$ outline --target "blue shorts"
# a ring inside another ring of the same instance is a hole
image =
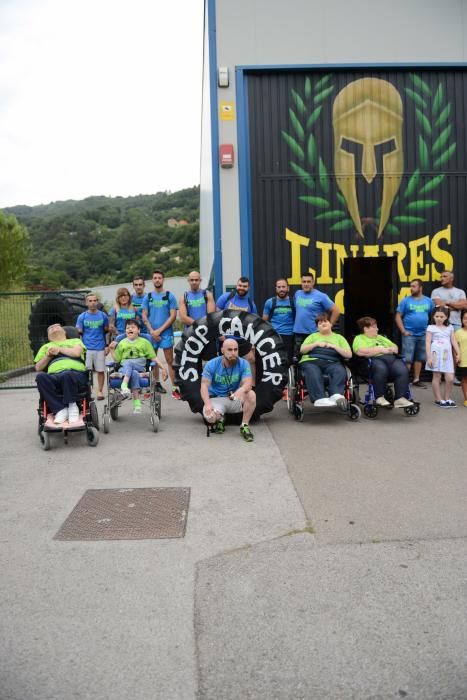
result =
[[[174,344],[174,337],[175,336],[171,335],[170,336],[164,337],[162,336],[160,342],[155,342],[153,338],[152,340],[152,344],[156,352],[159,348],[164,349],[172,348]]]
[[[411,335],[409,336],[402,336],[402,354],[406,363],[420,362],[424,363],[426,360],[426,340],[425,335],[421,336],[415,336]]]

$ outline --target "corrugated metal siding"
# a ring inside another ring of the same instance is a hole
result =
[[[363,245],[379,245],[379,254],[386,254],[381,245],[401,243],[408,250],[404,264],[408,276],[432,262],[424,292],[429,292],[444,265],[429,253],[423,253],[423,265],[415,265],[415,248],[409,265],[409,244],[428,235],[431,246],[435,233],[451,225],[451,245],[441,242],[453,255],[457,286],[465,287],[467,283],[466,214],[467,171],[464,133],[467,113],[467,71],[460,69],[427,70],[410,68],[406,70],[252,72],[248,74],[254,272],[256,301],[261,303],[274,292],[274,282],[277,277],[291,275],[291,246],[285,239],[285,228],[310,239],[310,246],[301,248],[301,272],[310,267],[317,270],[319,287],[333,298],[342,285],[336,281],[335,250],[330,255],[332,284],[320,283],[321,256],[315,242],[358,246],[358,255],[364,254]],[[357,161],[356,183],[361,217],[366,225],[363,241],[353,226],[347,230],[331,230],[332,226],[345,218],[349,219],[348,212],[336,219],[316,219],[319,215],[333,210],[348,211],[339,199],[334,168],[334,144],[332,114],[334,99],[347,84],[368,77],[385,80],[396,88],[401,97],[403,113],[402,138],[404,154],[404,169],[398,195],[393,204],[390,218],[381,238],[371,220],[377,218],[383,190],[382,157],[385,146],[380,147],[378,173],[371,184],[366,183]],[[325,208],[300,200],[301,196],[319,197],[329,203]],[[307,150],[310,134],[314,137],[318,159],[310,160]],[[306,127],[315,109],[321,106],[320,114],[311,127]],[[298,154],[283,132],[293,138],[303,153],[303,159]],[[312,188],[303,174],[290,164],[297,164],[315,182]],[[437,186],[434,179],[442,175],[444,180]],[[406,218],[414,216],[425,220],[418,222]],[[422,190],[429,183],[433,183],[433,189]],[[415,184],[413,174],[418,170],[419,176]],[[323,179],[324,166],[328,177]],[[320,174],[319,157],[323,164]],[[401,287],[407,283],[401,278]]]

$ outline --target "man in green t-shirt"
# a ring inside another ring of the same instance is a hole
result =
[[[344,395],[347,372],[342,360],[352,357],[352,352],[346,339],[341,335],[333,332],[329,314],[322,313],[317,315],[315,320],[318,330],[305,338],[300,348],[301,358],[299,362],[299,369],[305,381],[311,402],[317,407],[345,405],[346,401]],[[328,377],[327,397],[326,395],[325,377]]]
[[[38,373],[36,381],[40,395],[47,405],[49,415],[48,422],[57,426],[62,426],[67,422],[75,428],[80,422],[79,409],[77,403],[79,393],[87,386],[88,376],[85,364],[85,347],[79,338],[67,339],[65,330],[59,323],[50,325],[47,330],[48,342],[41,347],[34,358],[35,368]]]

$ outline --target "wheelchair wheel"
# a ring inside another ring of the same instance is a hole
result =
[[[418,414],[420,410],[420,405],[419,403],[415,403],[411,406],[407,407],[403,409],[406,416],[414,416]]]
[[[99,431],[94,427],[88,427],[86,430],[86,438],[89,446],[95,446],[98,444],[99,440]]]
[[[159,393],[155,392],[154,392],[151,397],[151,416],[153,412],[156,414],[159,420],[161,417],[161,397]]]
[[[295,419],[300,422],[303,422],[304,416],[304,412],[303,405],[300,403],[295,403],[294,406],[293,410]]]
[[[378,413],[378,409],[376,405],[372,404],[365,404],[363,408],[364,417],[372,419],[376,418]]]
[[[92,424],[95,428],[99,430],[100,425],[99,422],[99,416],[96,403],[95,401],[91,401],[89,405],[90,411],[90,415]]]
[[[103,426],[103,430],[105,434],[108,434],[110,430],[110,416],[108,412],[106,411],[105,410],[102,419]]]
[[[293,414],[295,405],[297,389],[296,382],[296,369],[292,364],[288,370],[287,396],[287,407],[289,412]]]
[[[45,451],[51,450],[50,449],[51,445],[50,440],[50,434],[44,430],[40,430],[39,433],[39,437],[41,445],[41,448]]]
[[[159,417],[155,409],[151,409],[151,413],[150,420],[153,432],[158,432],[159,426]]]
[[[358,421],[361,416],[361,411],[358,405],[352,403],[349,407],[349,418],[353,421]]]
[[[118,406],[112,406],[110,409],[110,415],[113,421],[114,420],[118,420]]]

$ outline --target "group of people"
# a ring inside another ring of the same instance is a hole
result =
[[[289,365],[297,355],[311,402],[316,406],[338,405],[343,401],[346,370],[343,361],[355,355],[371,359],[376,404],[387,407],[388,402],[384,395],[387,381],[394,381],[396,407],[409,407],[409,368],[413,366],[413,386],[423,388],[420,373],[422,366],[433,373],[432,385],[436,404],[442,407],[454,407],[451,395],[456,362],[467,408],[467,303],[465,293],[453,286],[453,273],[446,271],[441,274],[441,287],[434,290],[430,298],[424,296],[422,282],[418,278],[410,283],[410,296],[402,300],[396,311],[396,322],[402,334],[402,356],[393,341],[378,334],[377,319],[367,316],[358,320],[359,333],[353,340],[352,348],[342,335],[332,330],[340,315],[338,307],[327,295],[315,288],[313,274],[307,273],[302,276],[300,289],[292,297],[285,277],[276,280],[275,295],[264,303],[262,318],[270,323],[283,340]],[[86,296],[86,309],[75,322],[80,338],[67,339],[63,328],[54,323],[48,330],[48,342],[41,347],[35,358],[39,391],[52,412],[49,421],[57,426],[78,421],[76,393],[82,385],[87,369],[97,373],[97,400],[104,399],[105,362],[108,355],[122,364],[122,395],[133,396],[135,413],[141,412],[138,376],[148,359],[153,362],[157,391],[167,393],[159,380],[159,370],[167,378],[164,367],[157,359],[157,350],[162,348],[172,384],[172,398],[181,398],[173,367],[174,325],[178,312],[184,327],[216,310],[258,313],[250,293],[248,277],[240,277],[234,290],[222,294],[216,301],[210,291],[201,288],[201,275],[193,270],[188,277],[189,289],[177,300],[173,293],[164,289],[164,272],[155,269],[152,276],[153,290],[145,294],[145,280],[138,275],[133,281],[133,293],[123,287],[117,290],[115,302],[108,314],[100,308],[97,296],[91,293]],[[248,346],[242,355],[241,339],[223,337],[219,356],[207,361],[203,367],[200,393],[204,405],[203,416],[216,432],[224,433],[226,413],[242,413],[241,434],[248,443],[254,439],[249,424],[255,409],[255,349]],[[446,382],[441,386],[442,374]]]

